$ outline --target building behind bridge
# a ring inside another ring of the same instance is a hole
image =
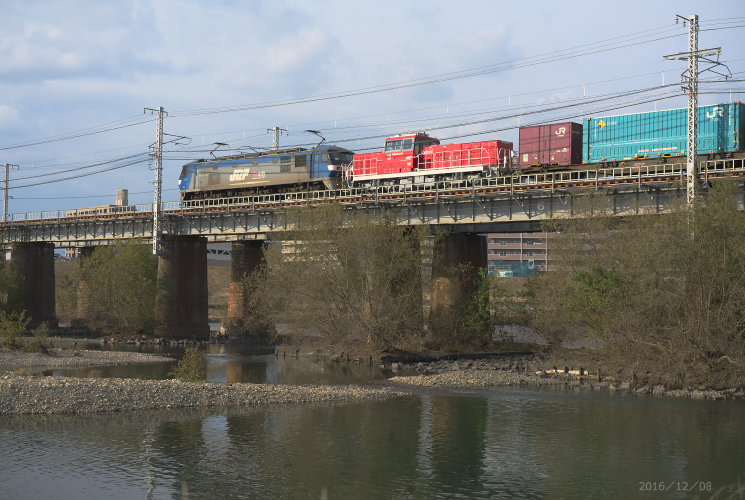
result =
[[[487,233],[487,254],[488,272],[504,277],[527,277],[539,272],[551,269],[551,263],[548,243],[551,237],[549,232],[527,232],[523,233]]]

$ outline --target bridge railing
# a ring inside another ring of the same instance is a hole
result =
[[[685,175],[685,164],[681,163],[627,166],[565,171],[528,173],[515,173],[507,175],[458,180],[434,181],[412,184],[387,185],[374,188],[361,188],[349,187],[336,190],[306,191],[198,200],[166,202],[162,203],[162,211],[171,213],[219,210],[232,208],[249,209],[274,208],[281,206],[338,201],[349,203],[394,197],[417,198],[436,197],[442,193],[468,194],[484,189],[500,191],[518,191],[522,189],[553,189],[558,187],[589,186],[612,182],[623,182],[681,178]],[[108,211],[104,214],[93,213],[90,209],[77,209],[7,214],[7,222],[11,224],[43,220],[65,220],[88,219],[100,217],[147,216],[153,212],[153,204],[138,204],[115,209],[107,207],[101,208]],[[740,158],[699,161],[699,174],[703,176],[728,173],[745,173],[745,159]]]

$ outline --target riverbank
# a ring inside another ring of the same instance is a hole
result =
[[[0,348],[0,373],[7,371],[17,371],[21,370],[25,373],[38,373],[42,371],[52,369],[86,367],[130,363],[173,362],[172,358],[146,353],[71,349],[53,348],[49,349],[50,355],[39,353],[28,353],[23,351]]]
[[[355,386],[298,386],[255,384],[190,383],[173,380],[105,379],[87,379],[67,377],[44,377],[7,374],[0,377],[0,415],[21,414],[66,414],[116,412],[180,408],[243,407],[282,404],[345,402],[388,398],[402,396],[405,392],[387,388],[370,388]]]
[[[620,394],[651,395],[657,397],[671,397],[707,400],[745,399],[745,388],[733,388],[718,390],[708,387],[673,389],[668,388],[663,385],[648,385],[632,377],[624,379],[612,376],[603,376],[600,371],[593,371],[583,367],[547,368],[549,364],[541,358],[529,356],[518,359],[501,359],[497,358],[460,360],[440,360],[429,363],[420,362],[415,364],[394,363],[389,367],[395,372],[410,373],[419,373],[419,375],[395,376],[388,380],[393,383],[427,387],[453,389],[482,389],[511,386],[539,387],[546,386],[564,387],[573,390],[594,390]]]

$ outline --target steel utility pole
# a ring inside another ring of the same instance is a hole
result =
[[[7,222],[8,212],[9,208],[9,175],[10,169],[14,167],[19,169],[19,165],[12,165],[5,162],[4,169],[4,203],[3,222]]]
[[[277,126],[276,126],[266,130],[269,132],[273,132],[274,136],[273,137],[273,149],[275,150],[279,149],[279,140],[281,132],[287,132],[287,130]]]
[[[667,60],[688,60],[688,68],[682,75],[683,89],[688,94],[687,149],[687,203],[692,204],[696,197],[697,183],[696,155],[698,147],[698,63],[699,59],[712,55],[720,56],[721,48],[706,49],[698,50],[698,34],[699,28],[698,15],[692,14],[688,18],[678,15],[676,17],[676,24],[680,18],[684,23],[689,22],[689,51],[663,57]]]
[[[152,232],[153,236],[153,255],[159,255],[161,231],[161,206],[162,184],[162,160],[163,138],[163,124],[164,118],[167,114],[162,106],[156,109],[150,108],[145,108],[145,112],[150,112],[157,115],[157,128],[156,141],[153,147],[154,151],[152,154],[155,160],[154,202],[153,209],[153,228]]]

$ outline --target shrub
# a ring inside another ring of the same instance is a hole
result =
[[[26,316],[26,311],[7,313],[0,310],[0,338],[2,345],[12,348],[18,348],[18,340],[26,331],[31,318]]]
[[[48,327],[46,323],[42,323],[41,325],[32,331],[33,338],[24,345],[23,350],[26,352],[40,352],[44,354],[51,355],[45,342],[48,335]]]
[[[170,375],[182,381],[191,382],[207,382],[207,364],[205,352],[203,349],[196,347],[189,347],[186,351],[182,359],[176,365]]]

